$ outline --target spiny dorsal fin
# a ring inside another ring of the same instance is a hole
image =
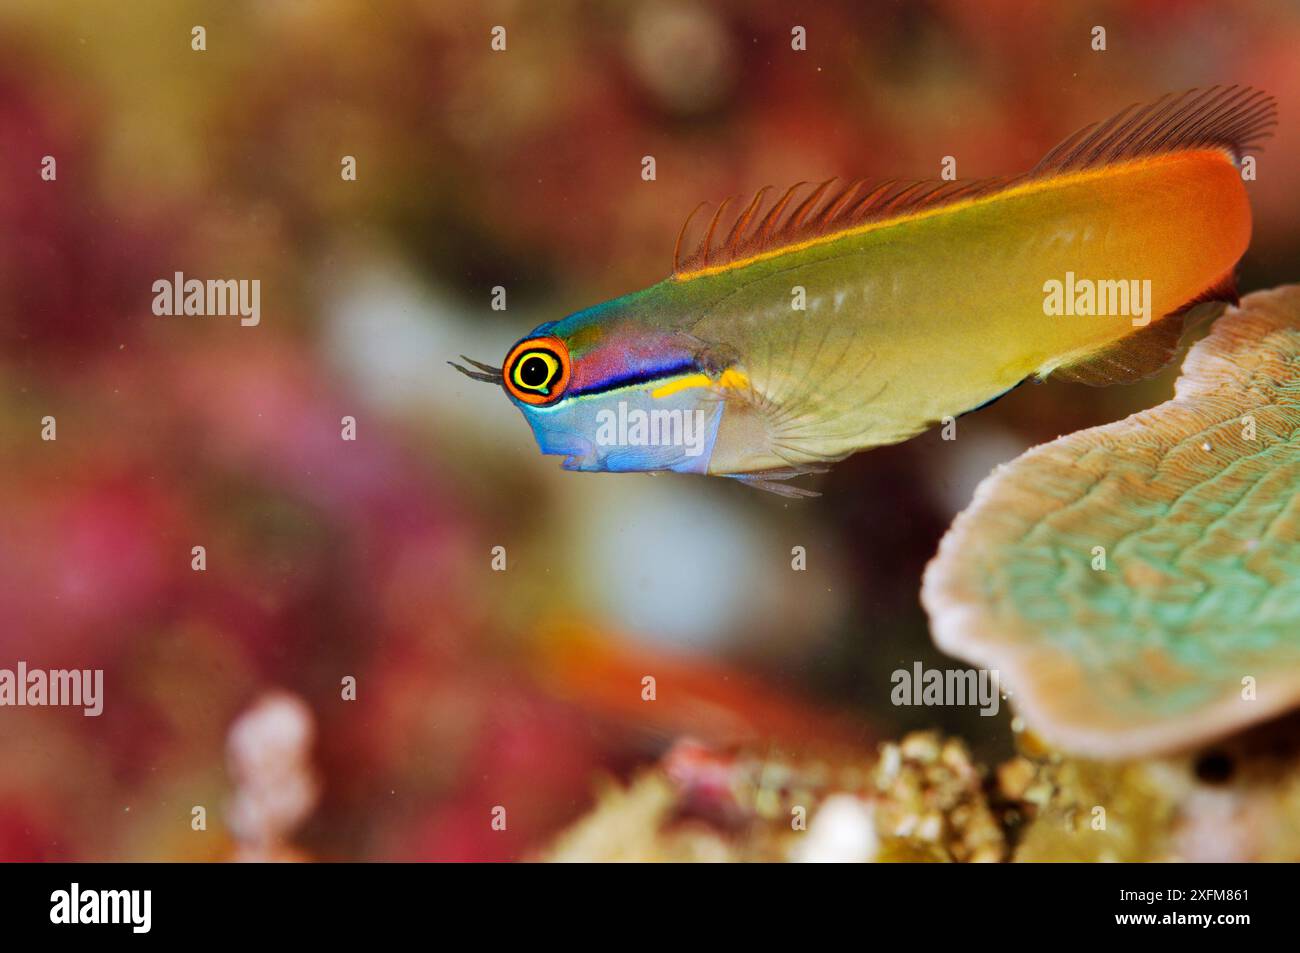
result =
[[[729,226],[719,230],[719,224],[731,198],[720,203],[694,250],[683,256],[681,244],[693,217],[703,206],[698,206],[680,230],[674,254],[673,276],[681,278],[692,272],[745,259],[775,249],[832,234],[860,225],[1000,191],[1021,177],[959,181],[933,180],[891,180],[874,184],[859,178],[836,190],[831,190],[834,178],[819,183],[797,203],[794,198],[808,182],[797,183],[771,204],[764,214],[758,215],[762,197],[771,187],[762,188]]]
[[[1252,87],[1217,87],[1167,95],[1146,106],[1132,105],[1104,122],[1084,127],[1054,148],[1027,174],[969,181],[895,180],[870,184],[861,178],[833,191],[834,178],[820,183],[798,201],[794,199],[808,183],[798,182],[762,211],[766,186],[725,225],[722,220],[731,200],[721,202],[692,251],[682,255],[682,243],[697,207],[683,226],[674,251],[673,275],[680,279],[704,269],[720,266],[867,224],[994,194],[1025,182],[1171,152],[1207,148],[1224,149],[1236,161],[1266,138],[1277,121],[1275,99]]]
[[[1133,159],[1196,149],[1223,149],[1238,163],[1244,153],[1256,148],[1278,122],[1275,98],[1253,87],[1217,86],[1204,90],[1191,89],[1180,94],[1168,94],[1145,106],[1134,104],[1104,122],[1085,127],[1053,148],[1030,173],[1030,177],[1039,178],[1100,167]]]

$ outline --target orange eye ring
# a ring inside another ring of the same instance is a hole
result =
[[[502,375],[505,388],[512,397],[531,405],[544,405],[558,400],[568,386],[571,374],[570,356],[564,343],[556,337],[549,336],[524,340],[513,347],[504,361]]]

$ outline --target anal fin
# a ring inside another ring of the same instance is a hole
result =
[[[1095,352],[1076,362],[1056,368],[1050,374],[1056,379],[1093,386],[1134,383],[1150,378],[1166,367],[1176,354],[1185,330],[1210,318],[1217,318],[1227,303],[1238,302],[1235,271],[1230,271],[1209,287],[1172,312],[1099,352]]]

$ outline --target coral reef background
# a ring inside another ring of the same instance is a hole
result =
[[[1256,236],[1241,275],[1246,291],[1299,277],[1300,7],[1285,2],[826,2],[798,12],[774,2],[224,2],[8,0],[0,13],[0,664],[104,669],[105,711],[0,708],[0,860],[168,859],[497,860],[610,853],[628,841],[591,834],[583,816],[617,796],[644,821],[629,854],[815,859],[838,847],[903,859],[1055,858],[1066,853],[1034,820],[1088,780],[1054,780],[1025,808],[1045,761],[1016,762],[1009,713],[891,705],[893,670],[960,665],[934,650],[916,593],[941,534],[989,470],[1035,444],[1154,405],[1169,397],[1176,368],[1145,384],[1099,390],[1053,383],[1021,389],[961,423],[955,442],[933,434],[845,461],[823,481],[821,501],[795,505],[722,481],[567,474],[541,455],[508,402],[445,367],[460,352],[492,360],[535,324],[663,277],[680,223],[698,202],[819,176],[933,176],[950,154],[961,178],[1023,171],[1066,134],[1131,102],[1201,84],[1249,82],[1278,96],[1284,123],[1258,160]],[[152,314],[152,283],[175,274],[261,280],[261,323]],[[780,816],[814,794],[800,851],[743,824]],[[648,818],[676,812],[684,789],[703,819],[669,850]],[[737,796],[705,798],[714,761],[746,764]],[[1147,851],[1191,856],[1186,828]],[[57,441],[41,440],[42,417],[57,418]],[[357,440],[340,440],[342,417],[356,418]],[[507,50],[490,49],[495,25],[507,27]],[[791,49],[793,26],[807,29],[807,50]],[[57,179],[41,179],[43,156],[57,158]],[[491,309],[493,287],[507,289],[507,310]],[[343,157],[356,157],[356,181],[340,177]],[[205,26],[206,50],[191,49],[193,26]],[[656,180],[642,180],[644,156],[656,157]],[[206,569],[192,569],[193,546],[206,547]],[[1108,49],[1090,48],[1100,23]]]

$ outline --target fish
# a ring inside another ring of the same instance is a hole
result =
[[[1250,241],[1251,215],[1243,171],[1277,122],[1276,100],[1252,86],[1214,86],[1136,104],[1068,136],[1027,173],[996,178],[799,183],[780,193],[766,186],[744,205],[721,202],[685,241],[699,206],[678,233],[670,276],[656,284],[540,325],[511,347],[500,367],[467,359],[452,366],[473,379],[499,385],[524,415],[543,454],[561,455],[568,471],[677,472],[727,477],[789,497],[818,495],[788,480],[825,469],[853,453],[910,439],[937,424],[986,406],[1027,380],[1059,379],[1097,386],[1141,380],[1157,372],[1176,355],[1187,317],[1205,302],[1236,302],[1236,268]]]

